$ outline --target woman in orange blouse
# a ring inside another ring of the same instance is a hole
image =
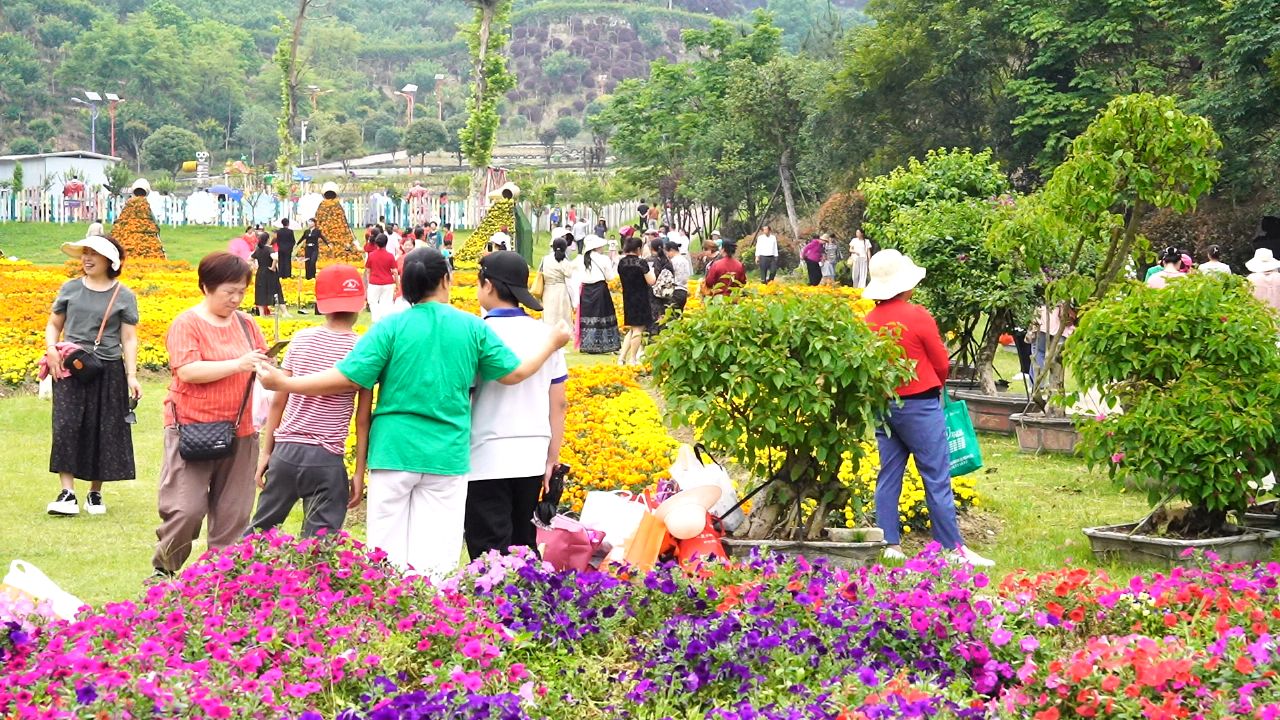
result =
[[[205,297],[200,304],[176,316],[165,339],[173,375],[164,405],[164,450],[159,491],[159,512],[162,522],[157,531],[158,543],[152,563],[158,577],[173,575],[188,558],[206,515],[208,519],[208,545],[212,550],[235,543],[247,529],[254,499],[259,446],[250,404],[244,402],[258,363],[267,361],[265,340],[256,323],[238,309],[244,298],[252,273],[248,263],[232,254],[218,251],[203,258],[198,267],[199,286]],[[206,423],[231,420],[238,424],[233,449],[227,457],[209,460],[191,461],[180,457],[176,424]]]

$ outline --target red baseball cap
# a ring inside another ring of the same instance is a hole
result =
[[[365,288],[359,271],[352,266],[344,264],[336,264],[321,269],[316,276],[316,305],[319,313],[326,314],[341,312],[361,312],[365,306]]]

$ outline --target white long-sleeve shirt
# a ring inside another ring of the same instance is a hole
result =
[[[776,236],[767,234],[761,234],[756,236],[755,257],[777,257],[779,254],[779,248]]]

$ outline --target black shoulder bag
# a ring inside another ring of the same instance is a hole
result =
[[[236,429],[243,414],[252,390],[254,379],[251,372],[239,409],[232,421],[182,424],[179,420],[176,404],[173,404],[174,421],[178,433],[179,453],[184,460],[195,461],[222,459],[232,454],[236,435]],[[236,316],[252,350],[253,341],[245,320]]]
[[[93,345],[93,350],[89,351],[79,348],[68,354],[63,362],[63,367],[74,379],[83,384],[90,384],[101,375],[105,367],[103,362],[96,354],[104,333],[105,327],[114,308],[115,301],[119,293],[121,285],[117,280],[115,289],[110,298]]]

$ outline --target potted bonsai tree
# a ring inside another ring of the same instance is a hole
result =
[[[1280,354],[1276,342],[1280,329],[1275,313],[1253,297],[1246,282],[1239,277],[1208,274],[1180,278],[1159,291],[1130,283],[1117,289],[1082,317],[1079,328],[1067,344],[1065,361],[1082,386],[1099,388],[1104,402],[1120,407],[1120,412],[1075,418],[1082,437],[1082,451],[1092,465],[1106,465],[1115,480],[1146,492],[1156,511],[1137,524],[1085,529],[1096,553],[1177,561],[1186,547],[1211,548],[1229,562],[1269,558],[1271,544],[1280,532],[1231,525],[1230,516],[1241,519],[1260,479],[1275,469],[1280,459]]]
[[[740,291],[729,298],[711,298],[700,312],[688,314],[667,328],[650,349],[653,374],[675,422],[690,427],[713,452],[731,459],[757,479],[772,481],[755,499],[748,525],[737,533],[758,544],[765,540],[776,549],[823,552],[841,545],[840,552],[857,552],[859,543],[819,543],[830,509],[845,507],[851,490],[838,478],[843,453],[850,453],[855,463],[864,458],[863,440],[871,435],[876,418],[886,410],[895,390],[913,371],[895,341],[871,330],[861,318],[871,303],[823,295],[807,295],[792,289],[772,288],[766,294],[753,290]],[[866,544],[873,558],[883,542]]]
[[[1146,255],[1138,228],[1149,213],[1159,207],[1189,213],[1217,178],[1221,163],[1215,157],[1222,144],[1207,119],[1181,111],[1173,97],[1136,94],[1114,98],[1072,146],[1067,157],[1040,191],[1022,200],[990,229],[987,245],[993,254],[1015,257],[1031,273],[1049,275],[1042,302],[1043,306],[1079,310],[1105,296],[1116,282],[1132,271],[1134,261]],[[1060,358],[1068,328],[1063,322],[1048,340],[1044,371],[1038,373],[1033,391],[1037,411],[1014,417],[1023,450],[1074,450],[1074,431],[1062,408],[1049,402],[1061,395],[1065,383]]]

